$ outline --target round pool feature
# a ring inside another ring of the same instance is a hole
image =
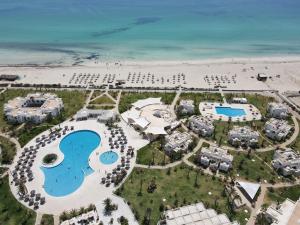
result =
[[[100,156],[100,161],[102,164],[109,165],[115,163],[118,159],[119,157],[117,153],[113,151],[107,151],[103,153]]]

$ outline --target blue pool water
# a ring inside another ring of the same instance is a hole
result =
[[[234,117],[247,115],[246,114],[244,109],[237,108],[225,107],[215,107],[217,114],[222,115],[224,115],[230,117]]]
[[[100,155],[100,159],[101,163],[106,164],[104,165],[109,165],[115,163],[118,159],[118,154],[116,152],[110,151],[106,151],[108,152],[105,152]]]
[[[64,155],[64,160],[58,165],[54,167],[50,168],[40,167],[44,173],[45,177],[44,188],[46,192],[50,195],[58,197],[67,195],[73,192],[79,188],[83,182],[85,177],[93,172],[92,168],[89,167],[88,159],[90,155],[99,145],[101,140],[100,136],[96,133],[92,131],[86,130],[81,130],[72,133],[63,138],[59,146],[60,149]]]

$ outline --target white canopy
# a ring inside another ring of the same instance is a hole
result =
[[[239,181],[237,182],[240,187],[244,189],[244,190],[252,200],[254,199],[260,187],[260,184],[247,182]]]

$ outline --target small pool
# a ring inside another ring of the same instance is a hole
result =
[[[220,106],[216,106],[215,108],[218,115],[224,115],[230,117],[234,117],[245,116],[246,114],[245,110],[240,108],[224,107]]]
[[[106,165],[109,165],[115,163],[118,159],[119,157],[117,153],[112,151],[107,151],[105,152],[100,155],[100,162]]]
[[[45,191],[50,195],[58,197],[65,196],[75,191],[80,187],[84,180],[85,176],[87,176],[94,172],[92,168],[90,167],[88,162],[90,154],[99,146],[101,139],[99,135],[95,132],[88,130],[80,130],[69,134],[60,141],[59,147],[61,151],[64,155],[64,159],[59,165],[50,168],[42,167],[41,168],[44,173],[45,177],[44,186]]]

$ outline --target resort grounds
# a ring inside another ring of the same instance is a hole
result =
[[[214,135],[209,138],[196,137],[196,145],[192,150],[178,159],[173,159],[166,155],[162,146],[164,140],[157,140],[151,143],[141,139],[138,133],[123,121],[117,122],[124,130],[130,145],[134,145],[135,151],[134,161],[125,180],[118,185],[107,188],[100,183],[104,169],[94,167],[96,172],[88,176],[80,188],[74,193],[59,200],[48,195],[43,190],[44,175],[40,171],[38,163],[34,169],[40,176],[28,186],[37,190],[47,196],[47,203],[35,212],[17,199],[17,189],[10,186],[8,177],[9,171],[17,157],[21,154],[22,148],[33,144],[36,138],[58,127],[74,126],[76,130],[88,129],[97,132],[104,139],[102,144],[107,150],[108,144],[104,137],[105,126],[97,124],[94,120],[77,122],[72,119],[77,111],[83,108],[102,109],[112,109],[120,113],[127,111],[135,101],[152,97],[160,97],[163,104],[171,105],[175,115],[175,108],[181,99],[193,99],[195,106],[195,115],[200,114],[199,103],[205,101],[217,102],[221,103],[225,100],[220,92],[155,92],[140,91],[136,92],[97,90],[64,90],[42,89],[8,89],[0,94],[0,102],[2,109],[4,103],[15,97],[38,91],[54,93],[62,98],[65,106],[62,114],[56,118],[51,118],[39,125],[32,124],[10,125],[4,118],[3,112],[1,109],[0,124],[1,128],[0,141],[2,149],[0,195],[0,210],[5,213],[0,214],[0,224],[34,224],[36,219],[39,218],[41,224],[56,224],[60,215],[66,210],[71,212],[73,208],[88,207],[89,203],[95,204],[98,209],[102,207],[104,199],[108,197],[117,199],[120,208],[126,210],[131,209],[130,221],[136,220],[142,225],[145,217],[149,216],[151,225],[157,224],[164,210],[197,202],[203,202],[207,208],[213,208],[219,213],[226,213],[231,220],[237,220],[243,225],[254,219],[255,213],[262,205],[277,201],[281,202],[287,197],[297,201],[300,195],[296,185],[300,182],[295,178],[284,178],[272,169],[271,162],[274,150],[278,147],[292,147],[299,152],[300,140],[299,129],[295,129],[289,140],[282,143],[270,141],[263,133],[263,120],[242,122],[220,121],[214,121],[216,129]],[[229,150],[230,154],[234,155],[233,169],[228,173],[213,172],[199,166],[194,160],[204,146],[217,145]],[[265,201],[258,200],[255,206],[247,205],[237,210],[233,207],[233,201],[225,190],[226,186],[232,186],[232,180],[240,180],[260,183],[265,191],[260,196]],[[232,147],[227,141],[228,131],[235,125],[247,125],[261,134],[258,149],[248,150]],[[244,97],[259,110],[264,118],[266,117],[266,107],[268,102],[278,101],[278,97],[271,92],[251,93],[226,93],[224,96],[228,102],[233,97]],[[177,116],[182,123],[177,129],[181,131],[187,131],[195,136],[186,126],[186,116]],[[293,113],[288,120],[294,126],[299,128],[298,122],[294,124],[295,118],[300,119]],[[51,144],[58,146],[60,138]],[[39,155],[36,160],[42,160],[43,155]],[[96,152],[100,153],[103,149],[98,148]],[[98,158],[94,155],[95,165]],[[48,151],[47,147],[43,150]]]

